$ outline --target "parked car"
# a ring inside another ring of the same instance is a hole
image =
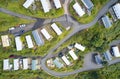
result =
[[[58,57],[62,57],[63,55],[61,51],[58,55]]]
[[[110,51],[110,53],[113,57],[114,55],[114,53],[111,46]]]
[[[9,31],[16,29],[14,28],[16,27],[13,27],[9,28]]]
[[[93,54],[93,56],[95,63],[99,65],[102,64],[102,60],[99,54],[98,53],[94,53],[96,54]]]
[[[21,59],[19,60],[20,68],[24,67],[23,66],[23,59]]]
[[[21,23],[20,28],[22,28],[26,27],[26,24],[22,24]]]
[[[20,33],[24,33],[26,31],[24,30],[20,30]]]

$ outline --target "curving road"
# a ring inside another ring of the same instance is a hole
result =
[[[95,23],[96,25],[96,23],[103,15],[107,13],[110,7],[117,2],[119,1],[117,0],[110,0],[100,11],[93,21],[87,24],[84,24],[82,25],[77,22],[71,17],[67,15],[68,20],[73,23],[73,25],[74,27],[72,32],[62,40],[48,52],[48,55],[44,57],[41,61],[41,65],[42,69],[48,73],[48,74],[59,77],[67,76],[73,74],[85,71],[97,69],[103,67],[101,66],[96,66],[94,67],[95,66],[91,67],[85,68],[74,70],[76,71],[68,72],[63,72],[59,73],[61,72],[56,72],[51,70],[48,68],[47,68],[46,64],[46,60],[51,56],[54,51],[55,50],[62,44],[66,41],[72,36],[78,32],[88,28],[94,25]]]
[[[41,66],[43,70],[49,74],[53,75],[54,76],[61,77],[66,76],[77,73],[85,71],[97,69],[103,67],[101,66],[97,66],[93,65],[92,67],[88,66],[89,67],[84,67],[80,69],[75,70],[75,71],[70,72],[66,72],[62,73],[64,72],[59,73],[61,72],[56,72],[51,70],[48,68],[47,68],[46,64],[46,60],[51,57],[53,52],[61,45],[66,41],[72,36],[78,32],[88,28],[94,25],[105,13],[107,13],[109,8],[114,4],[120,0],[110,0],[100,11],[93,21],[87,24],[81,24],[76,21],[72,16],[68,15],[69,14],[67,10],[67,6],[64,6],[66,11],[64,16],[58,17],[60,18],[50,19],[46,19],[46,20],[44,19],[31,17],[15,13],[5,9],[1,8],[0,7],[0,12],[3,12],[13,16],[15,16],[26,19],[31,20],[37,20],[37,22],[30,25],[29,26],[31,27],[27,27],[26,31],[25,28],[23,28],[25,31],[26,32],[32,29],[37,29],[38,27],[38,26],[54,22],[63,21],[69,22],[73,24],[72,26],[74,26],[72,32],[57,44],[51,49],[48,53],[41,61]],[[19,34],[21,30],[19,27],[18,29],[14,30],[13,33],[14,34]],[[117,63],[114,61],[109,64],[112,64]],[[65,4],[69,5],[67,4],[69,3],[68,0],[67,1]],[[89,54],[86,56],[90,56]],[[22,32],[21,34],[23,34]]]

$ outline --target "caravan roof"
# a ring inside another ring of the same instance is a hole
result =
[[[85,13],[81,7],[78,3],[75,3],[73,6],[74,9],[81,18]]]
[[[4,35],[2,36],[1,36],[3,48],[4,47],[10,46],[10,44],[8,35]]]
[[[73,50],[70,50],[69,53],[74,60],[77,60],[78,58]]]
[[[61,35],[62,33],[62,32],[59,28],[54,22],[51,26],[53,30],[58,34],[56,35]]]
[[[86,50],[85,49],[85,47],[80,44],[76,43],[74,46],[76,48],[82,51]]]
[[[14,70],[18,70],[19,68],[19,59],[14,59]]]
[[[46,39],[49,40],[51,39],[51,35],[48,33],[46,29],[42,29],[41,32]]]
[[[67,64],[65,65],[70,65],[70,61],[65,57],[67,56],[62,56],[63,61]]]
[[[112,47],[113,52],[115,57],[120,57],[120,52],[118,46],[113,46],[115,47]]]
[[[43,45],[44,45],[44,41],[42,37],[38,32],[39,31],[36,30],[32,31],[32,34],[34,38],[36,43],[38,46]]]
[[[61,5],[60,0],[53,0],[56,8],[59,9],[57,8],[61,8]]]
[[[10,68],[9,59],[4,59],[3,62],[3,70],[9,70]]]
[[[28,64],[28,60],[29,59],[25,58],[23,60],[23,69],[25,70],[29,68]]]
[[[50,11],[51,7],[50,1],[48,0],[40,0],[44,11],[46,13]]]
[[[26,2],[22,5],[26,8],[28,8],[33,2],[34,4],[34,0],[26,0]]]
[[[22,47],[22,42],[19,36],[17,37],[15,37],[16,48],[18,52],[19,51],[22,50],[23,46]]]
[[[28,45],[28,48],[33,48],[34,47],[31,36],[29,35],[28,35],[25,37]]]
[[[120,19],[120,3],[118,3],[114,5],[113,8],[114,11],[117,18]]]

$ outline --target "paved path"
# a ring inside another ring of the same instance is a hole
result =
[[[70,0],[65,0],[65,3],[63,5],[64,10],[64,14],[68,14],[67,15],[69,14],[68,8]]]
[[[25,19],[32,20],[36,20],[36,18],[24,15],[13,12],[3,8],[0,8],[0,12],[1,12],[14,16]]]

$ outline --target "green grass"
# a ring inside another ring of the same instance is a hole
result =
[[[35,21],[30,20],[27,20],[15,17],[8,15],[9,14],[0,13],[0,31],[5,31],[9,29],[10,27],[17,26],[20,24],[27,24]]]
[[[101,0],[97,1],[96,0],[92,0],[92,1],[94,5],[94,7],[93,8],[90,16],[87,14],[86,14],[81,17],[79,17],[73,8],[73,4],[75,3],[75,0],[74,0],[70,3],[69,10],[71,14],[75,19],[81,23],[88,23],[92,21],[93,19],[94,21],[94,19],[100,10],[109,0],[104,0],[106,1]],[[82,5],[83,5],[81,1],[78,2]]]
[[[49,11],[51,12],[45,13],[44,14],[40,1],[36,1],[35,3],[37,7],[36,10],[32,10],[32,9],[31,5],[28,9],[25,9],[23,6],[23,2],[24,4],[25,0],[15,0],[17,1],[13,0],[14,1],[10,0],[1,0],[0,3],[1,3],[0,6],[1,7],[12,11],[18,13],[26,15],[35,17],[40,18],[53,18],[58,17],[64,14],[64,12],[63,8],[57,9],[53,8],[53,9]]]

